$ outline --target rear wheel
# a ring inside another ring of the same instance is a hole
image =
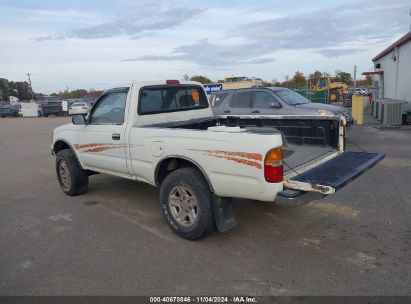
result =
[[[83,170],[78,163],[73,151],[69,149],[58,151],[56,159],[56,170],[57,176],[60,186],[64,193],[71,196],[78,195],[83,193],[87,191],[88,187],[88,175],[87,171]]]
[[[215,229],[215,225],[211,203],[211,192],[207,183],[201,173],[196,168],[183,168],[171,172],[165,179],[161,185],[160,192],[160,204],[165,218],[171,229],[178,235],[186,239],[193,240],[199,239]]]

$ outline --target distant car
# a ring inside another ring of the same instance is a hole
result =
[[[15,105],[11,105],[6,102],[2,101],[0,103],[0,117],[5,117],[9,116],[16,117],[20,116],[19,113],[20,109],[19,106]]]
[[[353,120],[350,113],[346,108],[339,106],[312,102],[296,92],[287,88],[277,87],[270,87],[268,88],[255,88],[232,90],[228,90],[216,92],[210,95],[210,102],[212,106],[213,113],[216,115],[317,115],[321,116],[328,115],[343,115],[347,122],[347,126],[353,125]]]
[[[351,94],[359,93],[360,94],[365,96],[366,94],[367,96],[367,91],[363,88],[350,88],[349,90]]]
[[[62,103],[60,102],[46,101],[48,102],[43,102],[37,105],[38,116],[47,117],[51,115],[57,116],[61,116],[65,114],[64,113],[62,107]]]
[[[357,88],[356,91],[356,93],[360,93],[360,94],[365,96],[366,94],[367,96],[367,93],[365,89],[363,88]]]
[[[90,110],[91,107],[86,103],[73,103],[69,108],[69,115],[83,114],[87,114]]]

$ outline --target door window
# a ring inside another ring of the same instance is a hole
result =
[[[250,106],[250,93],[248,92],[238,92],[240,93],[236,93],[234,97],[233,104],[232,106],[235,108],[249,108]]]
[[[274,97],[269,94],[265,92],[253,92],[253,107],[256,108],[267,108],[280,107],[280,104],[276,101]]]
[[[102,97],[94,107],[91,116],[91,124],[123,124],[124,120],[125,106],[127,97],[128,89],[120,92],[110,92]]]

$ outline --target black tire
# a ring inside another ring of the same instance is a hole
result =
[[[88,175],[87,171],[83,170],[80,166],[72,150],[68,149],[64,149],[57,153],[56,162],[56,172],[59,183],[62,191],[68,195],[73,196],[82,194],[86,192],[88,188]],[[64,173],[61,167],[62,165],[69,173],[69,175],[63,175]]]
[[[182,168],[174,171],[167,175],[160,187],[160,205],[166,220],[172,231],[181,237],[190,240],[195,240],[203,237],[207,234],[215,230],[215,224],[211,202],[212,197],[210,189],[205,179],[199,170],[192,168]],[[184,226],[177,221],[170,208],[175,208],[169,202],[169,198],[174,188],[183,186],[183,187],[193,194],[196,199],[196,219],[190,227]]]

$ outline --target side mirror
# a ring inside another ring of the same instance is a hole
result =
[[[281,107],[279,103],[275,102],[273,102],[270,104],[271,108],[280,108]]]
[[[75,125],[86,125],[87,123],[85,116],[81,115],[74,115],[72,118],[72,123]]]

